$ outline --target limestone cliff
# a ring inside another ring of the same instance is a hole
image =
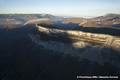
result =
[[[92,62],[97,62],[102,65],[107,62],[109,62],[113,65],[118,66],[116,67],[120,68],[119,64],[120,60],[119,58],[120,56],[120,37],[108,35],[102,34],[97,34],[84,32],[80,31],[64,30],[55,29],[47,28],[40,26],[36,26],[37,28],[37,30],[32,32],[29,35],[33,42],[40,46],[41,46],[45,49],[51,50],[56,52],[56,54],[61,55],[65,55],[63,56],[70,55],[73,57],[75,57],[79,58],[79,61],[86,59]]]

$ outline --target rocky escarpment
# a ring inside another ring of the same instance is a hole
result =
[[[120,63],[120,58],[119,60],[120,54],[120,49],[119,51],[120,45],[120,37],[112,36],[111,35],[99,34],[88,33],[80,31],[64,30],[55,29],[45,28],[41,26],[37,26],[38,30],[32,32],[29,35],[33,42],[40,46],[42,46],[44,50],[45,49],[51,50],[56,52],[56,54],[61,55],[65,55],[63,56],[70,55],[73,57],[78,57],[79,61],[86,59],[92,62],[96,62],[102,65],[104,65],[104,63],[108,62],[118,68],[120,68],[119,61]]]

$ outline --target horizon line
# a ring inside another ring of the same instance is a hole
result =
[[[0,15],[3,14],[3,15],[6,14],[43,14],[56,16],[67,17],[74,17],[79,18],[77,17],[82,18],[93,18],[106,15],[109,14],[115,14],[120,15],[120,13],[107,13],[103,15],[93,16],[81,16],[83,15],[79,16],[75,16],[71,15],[72,16],[64,15],[60,15],[48,13],[0,13]]]

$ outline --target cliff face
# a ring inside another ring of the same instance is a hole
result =
[[[108,62],[113,65],[117,67],[118,68],[120,68],[120,58],[119,60],[120,54],[120,37],[113,36],[109,35],[101,34],[88,33],[80,31],[65,30],[61,30],[55,29],[45,28],[41,26],[36,26],[37,28],[37,30],[32,32],[29,35],[33,42],[40,46],[42,46],[44,49],[49,50],[55,51],[57,55],[62,55],[64,56],[71,55],[71,57],[77,57],[79,61],[83,61],[81,60],[86,59],[90,61],[91,62],[96,62],[100,64],[100,65],[104,65],[104,63]]]

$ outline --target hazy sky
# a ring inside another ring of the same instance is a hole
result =
[[[120,0],[0,0],[0,14],[5,13],[44,13],[56,15],[65,16],[78,16],[82,17],[81,16],[85,17],[94,16],[98,16],[103,15],[107,13],[116,13],[120,14]]]

